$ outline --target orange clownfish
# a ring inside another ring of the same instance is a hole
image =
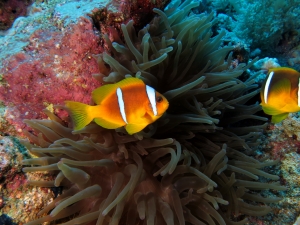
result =
[[[260,93],[262,102],[262,108],[265,113],[272,116],[271,122],[276,123],[280,122],[287,117],[289,113],[296,112],[300,111],[300,77],[300,73],[293,69],[284,67],[280,67],[268,70],[268,75],[263,85]]]
[[[79,102],[67,101],[65,103],[69,111],[74,124],[74,130],[80,130],[90,123],[92,120],[102,127],[109,129],[114,129],[125,126],[126,131],[130,134],[137,133],[153,122],[160,118],[167,109],[169,104],[166,98],[151,87],[147,85],[140,79],[131,77],[114,84],[108,84],[96,89],[92,92],[92,99],[96,105],[94,106],[87,105]]]

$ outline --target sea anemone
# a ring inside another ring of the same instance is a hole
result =
[[[263,167],[274,165],[277,161],[259,161],[248,155],[258,146],[258,139],[267,119],[254,114],[262,108],[257,104],[248,103],[259,91],[252,78],[243,81],[238,77],[255,62],[232,67],[232,47],[219,48],[223,32],[213,38],[211,28],[214,23],[212,14],[195,14],[190,11],[200,3],[192,0],[181,1],[177,0],[171,2],[164,12],[154,9],[158,16],[137,34],[131,21],[121,27],[124,39],[114,34],[112,40],[105,36],[107,51],[95,57],[99,64],[100,73],[93,76],[104,83],[113,83],[121,80],[128,76],[138,77],[164,95],[170,103],[170,108],[162,118],[135,135],[128,135],[123,128],[114,130],[105,129],[93,123],[76,132],[72,131],[72,124],[45,110],[50,120],[24,120],[34,131],[27,133],[31,143],[25,143],[29,150],[36,158],[23,160],[23,165],[34,165],[23,168],[24,172],[51,171],[57,176],[54,181],[28,181],[29,184],[45,187],[63,187],[64,192],[38,214],[43,217],[26,224],[33,225],[48,221],[57,221],[64,218],[64,225],[83,224],[118,224],[135,225],[139,224],[160,225],[244,224],[247,220],[243,215],[259,216],[267,214],[271,209],[263,203],[278,202],[278,198],[263,198],[258,191],[267,189],[284,190],[277,182],[265,183],[259,181],[259,177],[277,181],[280,177],[261,171]]]

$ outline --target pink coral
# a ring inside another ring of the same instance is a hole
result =
[[[92,22],[85,18],[81,18],[78,23],[70,26],[62,32],[54,32],[50,30],[37,30],[30,38],[30,44],[26,47],[25,51],[15,55],[7,59],[1,72],[6,83],[0,87],[0,98],[8,108],[6,112],[6,119],[20,131],[24,127],[22,120],[26,118],[43,118],[42,109],[51,104],[62,104],[64,100],[72,100],[89,103],[91,91],[100,85],[97,81],[91,78],[92,74],[98,71],[97,62],[92,58],[92,54],[98,53],[102,51],[98,41],[99,39],[98,35],[94,32]]]
[[[5,30],[9,28],[17,17],[26,15],[27,6],[28,6],[31,1],[27,0],[23,1],[17,0],[11,0],[7,1],[1,1],[0,4],[0,30]]]
[[[113,34],[120,30],[121,23],[126,24],[132,19],[136,28],[140,29],[145,26],[145,24],[149,23],[155,14],[153,11],[153,8],[163,9],[166,4],[169,0],[161,0],[157,1],[147,0],[138,0],[134,1],[126,0],[111,0],[106,6],[105,8],[96,8],[92,11],[90,15],[94,22],[96,27],[100,30],[101,33],[107,33],[111,36],[117,37],[118,35]]]
[[[125,12],[125,19],[124,23],[126,23],[130,20],[133,20],[135,25],[137,28],[141,28],[153,18],[154,14],[152,10],[154,7],[162,9],[164,6],[168,1],[166,0],[151,1],[151,0],[147,1],[143,0],[129,1],[131,0],[121,0],[122,4],[120,4],[120,10],[124,12]],[[134,4],[131,3],[134,2]]]
[[[288,137],[284,129],[286,129],[281,124],[277,124],[275,125],[270,125],[268,131],[267,129],[268,136],[269,134],[268,140],[268,144],[267,142],[266,148],[270,150],[268,153],[272,159],[277,160],[275,159],[284,160],[286,155],[287,154],[291,152],[297,152],[297,149],[299,145],[299,141],[296,140],[296,138],[290,137]]]

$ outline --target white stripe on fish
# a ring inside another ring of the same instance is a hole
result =
[[[299,77],[298,84],[298,107],[300,107],[300,79]]]
[[[125,107],[125,106],[123,98],[122,90],[119,88],[117,88],[117,94],[119,107],[122,118],[127,125],[128,123],[126,118]]]
[[[268,94],[271,81],[272,78],[274,74],[273,70],[269,75],[266,82],[264,92],[264,100],[266,104],[267,102]]]
[[[149,101],[150,101],[153,112],[154,115],[157,116],[157,108],[156,104],[155,91],[153,88],[147,85],[146,86],[146,90]]]

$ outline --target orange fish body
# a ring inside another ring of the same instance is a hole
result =
[[[260,93],[262,102],[261,103],[264,112],[269,115],[272,115],[272,119],[271,122],[276,123],[280,122],[287,117],[289,113],[296,112],[300,111],[300,96],[299,85],[300,73],[290,68],[282,67],[280,68],[273,68],[268,71],[268,75],[263,85]]]
[[[71,117],[74,123],[74,129],[78,130],[83,128],[94,120],[99,125],[108,129],[115,129],[124,126],[129,134],[137,133],[153,122],[160,118],[167,109],[169,104],[166,98],[151,87],[143,83],[143,81],[137,78],[127,78],[115,84],[108,84],[96,89],[92,93],[92,99],[96,105],[92,106],[77,102],[69,101],[65,101],[66,105],[70,112]]]

